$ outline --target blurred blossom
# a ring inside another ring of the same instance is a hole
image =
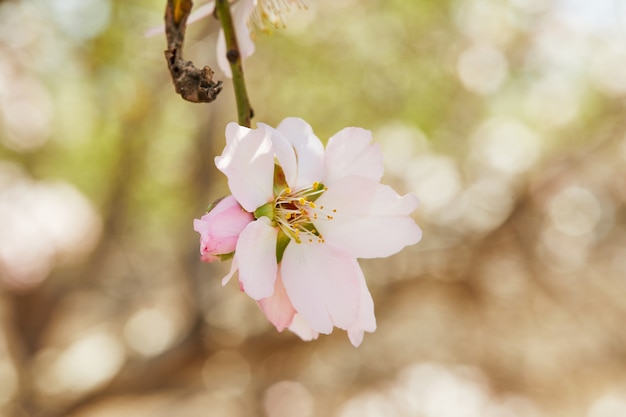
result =
[[[404,417],[475,417],[496,416],[535,417],[534,408],[527,400],[521,398],[500,400],[491,397],[481,372],[476,369],[458,367],[450,369],[440,365],[428,364],[410,365],[404,368],[390,386],[375,391],[371,390],[358,394],[346,402],[337,416],[342,417],[385,417],[389,416]]]
[[[502,118],[494,118],[483,122],[472,136],[474,147],[473,162],[479,167],[490,167],[503,174],[513,175],[523,173],[532,167],[541,155],[541,140],[537,133],[521,122],[514,119]]]
[[[423,132],[416,128],[397,122],[386,125],[378,130],[375,135],[378,139],[383,151],[384,157],[385,171],[400,178],[405,177],[408,169],[419,164],[414,160],[419,154],[427,149],[429,145],[428,140]]]
[[[578,113],[581,102],[581,98],[580,85],[574,80],[569,79],[561,74],[554,73],[543,77],[533,83],[524,101],[524,108],[527,114],[539,123],[551,127],[557,127],[562,126],[574,120]]]
[[[455,219],[456,227],[468,233],[484,233],[494,229],[506,220],[512,209],[515,200],[515,196],[509,184],[501,178],[495,177],[486,177],[469,186],[462,195],[458,204],[459,217]]]
[[[584,0],[560,0],[552,2],[553,11],[559,21],[568,26],[577,32],[587,35],[612,35],[623,36],[623,29],[626,22],[626,9],[624,8],[622,0],[596,0],[592,1]]]
[[[310,417],[314,415],[314,398],[306,387],[301,383],[294,381],[288,381],[280,381],[270,386],[265,392],[263,402],[264,408],[268,417]]]
[[[510,8],[504,3],[500,1],[488,0],[464,0],[461,4],[456,14],[457,27],[469,38],[478,43],[486,43],[501,46],[505,45],[515,34],[515,20]]]
[[[552,0],[509,0],[509,2],[520,10],[528,14],[541,12],[547,9]]]
[[[126,341],[133,350],[143,356],[148,357],[156,356],[169,348],[173,344],[181,330],[181,320],[175,316],[174,312],[167,309],[154,307],[155,308],[143,308],[138,310],[132,314],[125,324],[123,333]]]
[[[412,190],[415,194],[420,196],[422,206],[420,210],[424,215],[436,218],[445,208],[449,207],[454,198],[457,197],[462,190],[462,181],[459,169],[455,161],[451,157],[440,155],[424,155],[413,160],[406,173],[406,180]]]
[[[124,347],[112,332],[105,330],[96,330],[82,337],[66,348],[58,353],[42,352],[39,358],[36,376],[36,382],[39,389],[45,394],[53,395],[66,394],[78,394],[93,390],[111,380],[121,368],[125,360],[125,354]]]
[[[93,38],[101,34],[108,26],[110,21],[112,6],[110,0],[54,0],[43,3],[50,7],[52,13],[51,17],[55,20],[62,30],[66,32],[69,36],[77,40],[85,40]]]
[[[242,395],[250,383],[252,375],[250,365],[247,360],[235,351],[225,351],[218,351],[207,359],[202,369],[202,376],[205,386],[209,390],[215,395],[226,397],[238,397]]]
[[[588,61],[588,50],[586,39],[579,34],[564,26],[558,24],[548,15],[542,25],[534,29],[532,34],[531,47],[525,58],[528,68],[540,71],[557,71],[564,76],[578,76],[584,72],[584,67]]]
[[[508,76],[508,62],[501,50],[487,44],[479,44],[477,43],[469,47],[460,54],[457,64],[457,70],[460,80],[467,89],[473,92],[481,94],[488,94],[496,92],[506,80]]]
[[[626,95],[626,71],[623,70],[626,68],[626,46],[621,38],[620,40],[609,44],[603,45],[595,49],[592,56],[590,66],[590,78],[592,83],[602,92],[611,96],[622,96]]]
[[[31,181],[10,166],[0,164],[0,251],[0,268],[5,270],[2,280],[11,287],[25,289],[42,281],[57,261],[74,261],[89,253],[97,242],[101,225],[99,218],[89,201],[77,190],[69,184],[60,182],[52,183]]]
[[[585,188],[575,186],[571,186],[564,189],[553,197],[549,209],[549,213],[553,223],[558,230],[563,233],[574,237],[586,235],[591,235],[602,217],[602,209],[598,200],[591,191]]]
[[[36,79],[23,74],[10,74],[9,68],[0,66],[0,106],[0,125],[3,125],[5,135],[0,135],[0,141],[9,148],[18,151],[31,151],[43,146],[50,137],[53,111],[51,98],[46,88]]]
[[[586,417],[622,417],[626,415],[626,395],[622,394],[613,393],[611,394],[607,394],[597,399],[591,406],[587,413]]]

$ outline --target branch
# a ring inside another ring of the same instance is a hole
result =
[[[165,29],[168,49],[164,52],[176,91],[185,100],[196,103],[206,103],[214,101],[222,88],[222,81],[213,81],[214,71],[208,66],[198,70],[191,61],[185,61],[182,56],[183,47],[187,20],[193,4],[191,0],[167,0],[165,16]]]
[[[249,101],[246,88],[243,72],[242,60],[231,15],[229,0],[216,0],[216,13],[224,32],[226,44],[227,58],[231,69],[237,107],[239,125],[247,127],[251,127],[251,119],[254,114]]]

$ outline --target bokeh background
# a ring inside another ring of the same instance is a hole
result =
[[[402,193],[414,192],[422,202],[414,217],[424,230],[424,240],[391,258],[361,262],[374,298],[379,328],[356,350],[341,330],[307,344],[288,332],[278,334],[236,284],[220,287],[227,264],[201,264],[192,219],[201,216],[210,202],[227,193],[225,179],[215,169],[212,158],[222,151],[225,124],[237,118],[229,79],[216,103],[199,105],[185,102],[174,93],[164,59],[165,37],[144,38],[144,30],[161,24],[165,0],[4,0],[0,2],[0,415],[14,417],[186,416],[351,417],[625,417],[626,413],[626,2],[618,0],[305,0],[307,9],[295,7],[285,16],[286,28],[257,34],[257,53],[244,66],[256,120],[275,125],[288,115],[306,118],[323,141],[346,125],[370,129],[386,154],[386,181]],[[189,27],[185,55],[199,66],[214,65],[218,23],[209,17]]]

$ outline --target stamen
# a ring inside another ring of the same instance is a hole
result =
[[[324,239],[316,228],[313,222],[322,219],[326,221],[333,220],[333,216],[328,214],[328,210],[324,210],[324,206],[318,207],[314,202],[327,188],[318,182],[314,182],[311,186],[295,191],[295,192],[287,186],[278,194],[274,202],[274,222],[281,230],[285,235],[298,244],[305,238],[310,242],[325,243]]]

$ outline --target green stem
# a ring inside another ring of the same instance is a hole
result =
[[[247,127],[251,127],[251,120],[253,113],[248,97],[243,72],[242,61],[230,10],[230,4],[228,0],[216,0],[216,13],[224,31],[226,43],[227,57],[231,69],[237,107],[239,125]]]

